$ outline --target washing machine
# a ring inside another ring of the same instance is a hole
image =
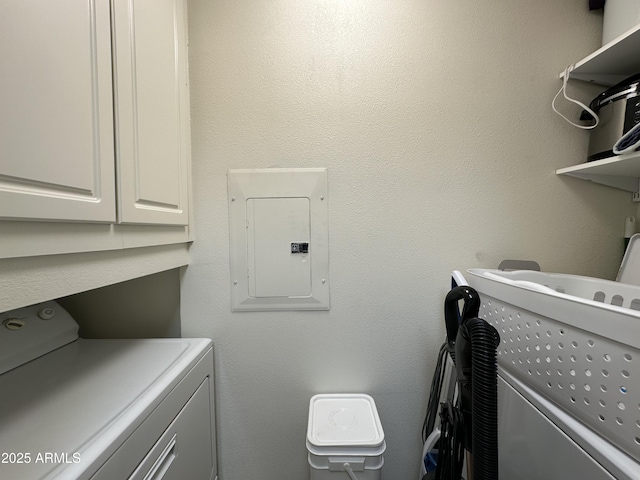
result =
[[[211,339],[137,339],[123,340],[82,339],[78,337],[78,325],[62,307],[53,301],[0,314],[0,478],[4,480],[46,479],[83,480],[143,479],[166,480],[212,480],[217,478],[215,424],[213,354]]]
[[[498,348],[498,399],[499,475],[503,480],[613,480],[640,480],[640,311],[634,307],[640,298],[640,287],[588,277],[528,271],[505,272],[496,270],[472,269],[467,272],[466,280],[457,272],[458,282],[466,282],[480,294],[481,304],[479,316],[495,327],[502,339]]]

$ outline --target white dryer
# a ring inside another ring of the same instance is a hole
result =
[[[212,342],[208,339],[165,339],[95,340],[78,338],[78,326],[65,310],[53,301],[0,314],[0,476],[3,480],[46,479],[112,480],[117,479],[211,480],[217,477]]]

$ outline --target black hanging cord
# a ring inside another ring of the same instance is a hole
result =
[[[464,418],[460,410],[454,406],[451,402],[441,404],[441,428],[440,445],[435,480],[460,480],[464,463],[464,443],[465,433]]]
[[[438,413],[439,401],[441,395],[441,391],[444,380],[444,375],[446,363],[447,349],[447,343],[444,343],[440,349],[436,366],[432,380],[428,405],[426,414],[422,430],[422,441],[424,442],[434,429],[435,424]]]

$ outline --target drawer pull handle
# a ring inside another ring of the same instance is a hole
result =
[[[173,462],[176,457],[177,434],[174,434],[170,441],[164,449],[147,474],[145,475],[143,480],[161,480]]]

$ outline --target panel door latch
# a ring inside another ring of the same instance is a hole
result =
[[[308,249],[309,245],[307,242],[298,242],[296,243],[292,242],[291,245],[291,253],[308,253]]]

